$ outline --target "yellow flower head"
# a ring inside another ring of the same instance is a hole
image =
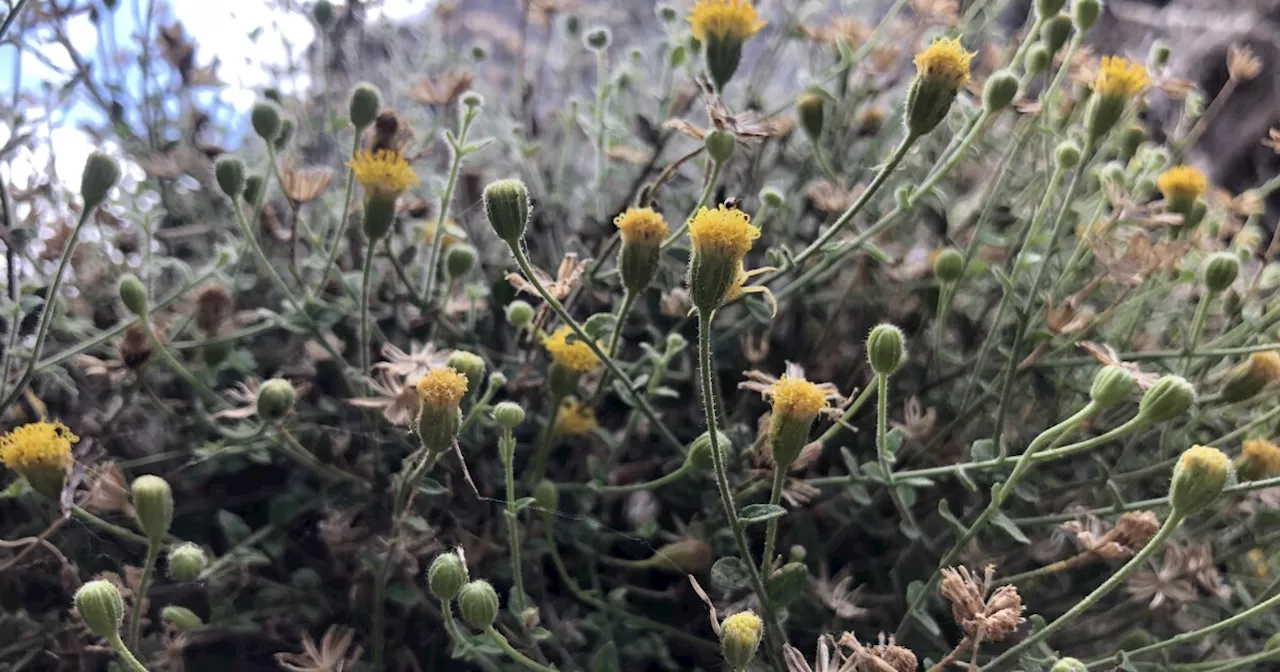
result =
[[[550,335],[543,339],[543,344],[552,357],[555,363],[578,373],[587,373],[599,365],[600,361],[589,345],[581,339],[569,340],[575,338],[573,329],[568,326],[562,326]]]
[[[373,153],[367,151],[361,152],[347,164],[370,197],[379,198],[395,198],[418,183],[418,177],[413,169],[405,159],[403,153],[383,149]]]
[[[709,36],[722,40],[729,39],[742,42],[749,38],[767,24],[759,18],[755,9],[747,0],[698,0],[691,12],[688,19],[695,37],[701,42],[707,42]]]
[[[1150,76],[1144,66],[1121,57],[1111,56],[1104,56],[1093,86],[1094,92],[1102,97],[1127,101],[1139,96],[1151,82]]]
[[[1166,200],[1180,202],[1192,202],[1204,194],[1208,186],[1207,178],[1194,167],[1187,165],[1180,165],[1169,169],[1160,174],[1157,179],[1157,186]]]
[[[1280,351],[1269,351],[1253,353],[1249,356],[1249,364],[1252,369],[1256,371],[1268,382],[1272,382],[1280,379]]]
[[[726,660],[734,670],[745,670],[755,656],[763,635],[763,625],[760,617],[751,611],[744,611],[730,615],[722,621],[720,633],[722,652]]]
[[[968,84],[970,77],[970,63],[976,53],[966,52],[958,38],[937,38],[925,50],[917,54],[914,59],[918,77],[940,84],[955,91],[959,90]]]
[[[1258,578],[1265,578],[1269,575],[1270,571],[1266,553],[1261,548],[1253,548],[1246,554],[1246,558]]]
[[[750,216],[738,209],[730,209],[721,204],[715,209],[700,208],[689,224],[689,233],[695,253],[729,257],[736,260],[741,260],[751,248],[753,243],[760,235],[760,229],[750,224]]]
[[[7,467],[16,471],[23,471],[35,468],[43,468],[68,469],[72,463],[71,448],[80,439],[60,422],[41,421],[21,426],[0,437],[0,461]]]
[[[466,376],[451,367],[441,367],[430,370],[417,381],[416,388],[420,401],[424,407],[441,408],[456,408],[468,391],[468,382]]]
[[[614,223],[619,228],[624,243],[630,245],[652,246],[660,244],[669,232],[669,228],[661,214],[656,212],[651,208],[629,208],[615,218]]]
[[[571,398],[562,403],[556,418],[555,431],[559,436],[581,436],[589,434],[598,427],[594,410]]]
[[[1280,447],[1266,439],[1257,438],[1243,441],[1242,458],[1244,465],[1249,465],[1248,470],[1242,467],[1242,471],[1249,471],[1251,479],[1264,478],[1280,474]]]

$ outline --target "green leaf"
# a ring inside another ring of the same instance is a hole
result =
[[[802,562],[792,562],[785,565],[766,580],[766,591],[771,602],[775,605],[780,607],[789,604],[803,593],[808,584],[808,577],[807,568]]]
[[[967,529],[952,512],[947,499],[940,499],[938,506],[939,515],[951,525],[957,536],[963,535]]]
[[[904,486],[908,488],[927,488],[932,487],[936,484],[934,480],[924,477],[909,477],[907,478],[895,479],[895,483],[900,486]]]
[[[529,496],[521,498],[516,501],[514,509],[518,512],[535,503],[536,499],[533,497]]]
[[[725,557],[716,561],[712,567],[710,575],[713,587],[724,592],[731,592],[747,586],[750,579],[749,569],[739,557]]]
[[[885,439],[885,447],[891,459],[897,454],[901,447],[905,438],[901,429],[895,427],[886,434]]]
[[[994,442],[990,439],[981,439],[971,443],[971,456],[972,462],[981,462],[994,459],[997,455]]]
[[[609,313],[596,313],[586,320],[582,326],[584,331],[591,337],[596,339],[600,339],[612,332],[614,323],[616,322],[616,315]],[[571,337],[569,341],[578,340],[574,337]]]
[[[908,540],[915,541],[919,540],[922,536],[919,530],[908,520],[904,519],[899,521],[899,528],[901,532]]]
[[[786,514],[786,509],[780,506],[771,504],[752,504],[743,508],[739,513],[741,521],[744,525],[748,525],[760,523],[780,517]]]
[[[220,510],[217,514],[218,522],[227,540],[228,545],[238,545],[252,533],[251,528],[247,525],[241,517],[227,510]]]
[[[614,641],[610,640],[599,647],[592,657],[591,664],[591,668],[592,672],[616,672],[620,667],[617,647]]]
[[[855,502],[864,506],[870,504],[871,500],[871,496],[867,488],[860,484],[852,484],[846,487],[846,491]]]
[[[1029,539],[1020,529],[1013,520],[1003,513],[998,511],[991,520],[992,524],[998,527],[1016,541],[1025,545],[1031,543]]]
[[[433,479],[424,477],[419,480],[417,488],[420,493],[427,496],[437,496],[444,495],[449,493],[449,489]]]
[[[955,475],[968,490],[972,492],[977,492],[978,488],[977,484],[968,473],[967,470],[961,468],[955,471]]]

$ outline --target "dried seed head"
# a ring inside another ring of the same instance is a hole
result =
[[[1136,511],[1123,514],[1118,520],[1114,529],[1114,537],[1117,542],[1135,553],[1145,547],[1156,534],[1160,526],[1160,521],[1152,511]]]
[[[130,369],[138,369],[149,360],[153,352],[152,342],[145,328],[139,324],[134,324],[125,330],[124,334],[117,346],[117,350],[121,361]]]
[[[886,644],[880,644],[870,647],[871,655],[881,660],[896,672],[915,672],[918,668],[918,661],[914,652],[907,648],[895,644],[891,641]]]
[[[213,336],[219,334],[226,323],[230,319],[233,309],[233,299],[228,289],[221,285],[215,284],[210,284],[202,287],[198,290],[194,298],[194,320],[196,324],[206,335]]]

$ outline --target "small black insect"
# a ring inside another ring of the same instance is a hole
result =
[[[739,209],[742,200],[736,197],[731,197],[726,199],[723,204],[726,208],[731,210],[735,210]]]

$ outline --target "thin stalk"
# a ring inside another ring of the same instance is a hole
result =
[[[283,440],[283,444],[278,444],[286,455],[308,469],[325,479],[332,480],[344,481],[367,487],[368,483],[356,475],[348,473],[322,461],[299,443],[295,437],[282,426],[277,427],[278,434]]]
[[[597,51],[597,74],[598,82],[595,120],[596,124],[594,185],[596,218],[600,221],[604,219],[603,197],[606,168],[606,150],[607,136],[605,122],[609,91],[608,78],[608,58],[607,51],[602,48]]]
[[[516,611],[522,614],[525,608],[525,593],[521,567],[517,512],[513,461],[516,441],[510,428],[504,427],[500,448],[504,471],[506,491],[506,516],[512,567]],[[525,622],[521,619],[522,628]]]
[[[167,346],[159,337],[150,321],[149,313],[141,316],[140,322],[155,351],[170,369],[204,398],[205,402],[215,408],[224,408],[227,404],[214,390],[194,376],[185,366],[174,357]]]
[[[686,461],[677,469],[658,478],[648,481],[623,485],[593,485],[589,484],[584,487],[595,493],[610,495],[623,494],[641,491],[653,490],[673,483],[683,478],[692,471],[692,466]],[[571,486],[559,486],[563,489]]]
[[[884,374],[877,374],[876,378],[877,398],[877,415],[876,436],[877,460],[885,479],[885,484],[888,489],[888,493],[895,507],[899,512],[904,522],[913,530],[918,532],[920,528],[913,513],[897,489],[893,472],[893,456],[889,454],[887,439],[888,384],[889,376]],[[923,541],[931,552],[932,548],[928,541]]]
[[[134,593],[133,606],[128,633],[130,648],[137,648],[140,635],[141,616],[144,609],[146,598],[146,592],[159,554],[163,545],[162,540],[149,540],[142,573],[138,585],[137,589]]]
[[[465,154],[464,149],[475,114],[474,108],[469,108],[464,113],[457,141],[453,145],[453,158],[445,191],[442,195],[441,204],[432,238],[431,249],[425,271],[425,279],[421,294],[423,300],[428,306],[432,303],[436,280],[439,273],[440,257],[443,246],[445,224],[456,187],[463,159]]]
[[[1181,369],[1184,376],[1188,374],[1192,364],[1192,356],[1201,338],[1207,319],[1209,307],[1214,296],[1214,292],[1206,291],[1200,295],[1194,317],[1191,330],[1187,336],[1184,346],[1184,353],[1185,357]]]
[[[558,421],[563,398],[554,394],[552,398],[552,409],[549,414],[548,421],[540,431],[536,441],[534,452],[530,462],[531,483],[539,483],[545,476],[551,450],[554,444],[555,432],[555,426]]]
[[[825,446],[848,424],[861,408],[878,389],[872,385],[867,385],[847,408],[839,421],[834,423],[816,440]]]
[[[621,340],[621,335],[625,321],[636,299],[636,295],[629,290],[624,293],[623,299],[615,315],[615,319],[612,332],[610,338],[608,350],[610,357],[616,357]],[[605,383],[603,378],[600,387],[603,388]]]
[[[354,184],[354,171],[349,166],[343,200],[343,209],[331,247],[326,255],[318,285],[312,293],[316,295],[320,294],[335,262],[349,223]],[[359,150],[361,133],[359,129],[355,129],[351,150],[347,158],[352,159]]]
[[[124,662],[128,668],[135,672],[147,672],[147,668],[141,663],[125,644],[118,633],[108,636],[108,642],[111,647]]]
[[[1121,504],[1073,512],[1069,514],[1058,514],[1014,519],[1014,523],[1020,526],[1029,525],[1054,524],[1077,519],[1082,516],[1110,516],[1138,510],[1171,507],[1170,499],[1166,496]],[[1252,492],[1274,487],[1280,485],[1280,477],[1242,483],[1225,488],[1222,492],[1223,496]]]
[[[774,517],[767,520],[763,554],[761,562],[761,575],[766,577],[771,575],[772,568],[779,523],[779,517]],[[775,463],[769,503],[772,506],[779,506],[785,481],[786,469]]]
[[[370,367],[370,320],[369,309],[372,280],[372,268],[378,241],[372,239],[367,242],[362,274],[360,310],[360,348],[361,376],[369,375]]]
[[[707,179],[700,197],[691,210],[689,215],[677,230],[668,237],[659,248],[665,250],[680,240],[688,230],[690,222],[700,209],[706,205],[723,170],[723,163],[710,158],[712,165],[712,169]]]
[[[139,544],[148,545],[149,541],[146,537],[120,526],[108,522],[78,506],[74,505],[70,509],[71,515],[84,522],[123,539]]]
[[[516,662],[527,669],[537,672],[556,672],[556,668],[547,666],[540,664],[526,656],[513,647],[503,635],[497,631],[491,626],[487,626],[485,631],[498,647]]]
[[[21,14],[29,0],[17,0],[0,25],[0,38],[4,35],[15,21]]]

